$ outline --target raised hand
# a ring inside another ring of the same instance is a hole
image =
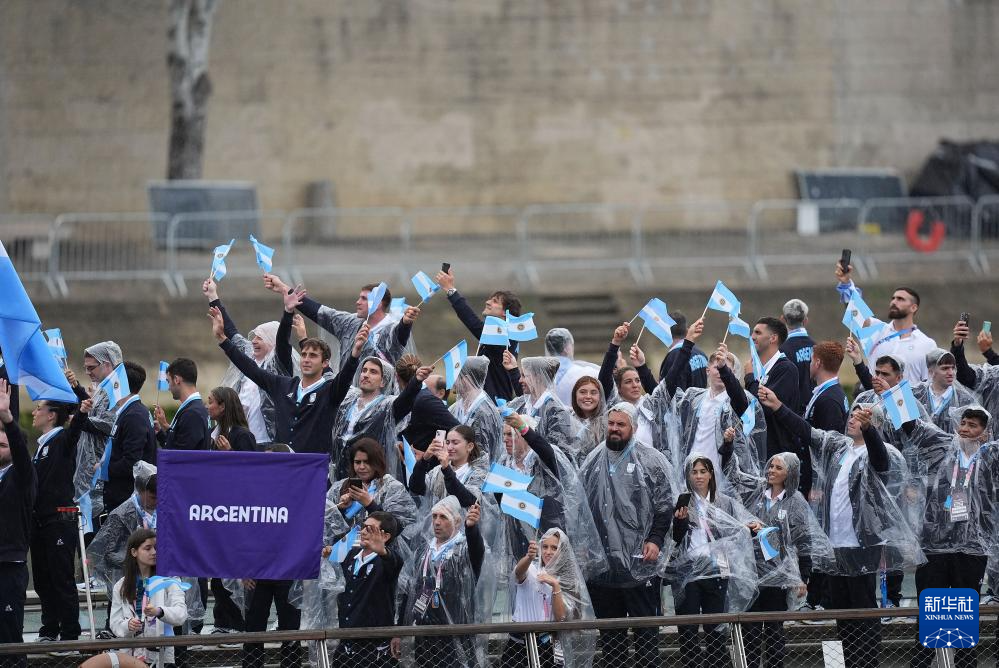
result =
[[[617,346],[620,346],[627,337],[630,331],[630,324],[627,322],[623,322],[622,324],[616,327],[612,336],[612,343]]]
[[[290,292],[286,291],[282,293],[285,311],[288,313],[294,313],[295,309],[303,302],[307,292],[301,284],[299,284]]]
[[[217,285],[213,278],[210,277],[204,281],[202,285],[202,293],[210,302],[218,299]]]
[[[983,354],[992,348],[993,342],[993,338],[991,332],[987,332],[983,330],[978,333],[977,340],[978,346],[981,353]]]
[[[360,353],[368,339],[370,331],[370,326],[366,323],[364,323],[356,335],[352,351],[352,356],[356,358],[359,357]]]
[[[423,366],[418,369],[415,375],[416,379],[421,382],[425,381],[433,371],[433,367],[427,366]]]
[[[220,310],[216,307],[210,307],[208,316],[212,321],[212,331],[217,341],[221,343],[227,339],[224,330],[224,321]]]
[[[67,368],[64,370],[64,374],[68,382],[73,389],[79,386],[79,382],[76,377],[74,372],[71,369]]]
[[[512,371],[518,367],[517,359],[509,350],[505,349],[503,352],[503,357],[502,364],[504,368],[508,371]]]
[[[757,393],[758,398],[763,405],[768,408],[775,411],[779,409],[782,405],[782,403],[774,392],[764,386],[761,385]]]
[[[689,326],[687,334],[685,338],[695,343],[702,335],[704,330],[704,318],[700,318]]]
[[[11,395],[11,388],[8,382],[4,379],[0,379],[0,421],[7,423],[13,422],[14,417],[10,409]]]
[[[853,336],[849,336],[846,340],[845,345],[845,351],[847,355],[855,366],[863,362],[862,351]]]
[[[970,335],[970,329],[965,321],[958,321],[953,330],[954,343],[958,345],[963,345],[965,341]]]
[[[439,284],[444,291],[447,291],[454,288],[454,278],[453,269],[449,269],[449,272],[438,271],[434,278],[435,282]]]
[[[835,264],[835,274],[838,281],[843,284],[847,284],[851,282],[852,278],[853,265],[851,263],[845,273],[837,260]]]
[[[301,314],[296,313],[293,318],[292,323],[292,329],[295,335],[295,341],[301,341],[306,338],[308,335],[306,328],[305,321]]]
[[[287,293],[288,287],[277,275],[270,273],[265,273],[263,276],[264,287],[274,292],[281,294]]]
[[[411,325],[417,320],[421,313],[420,307],[412,306],[408,306],[405,311],[403,315],[402,321],[404,324]]]
[[[873,418],[873,411],[869,408],[859,408],[853,412],[861,426],[861,429],[865,429],[869,427]]]
[[[537,558],[538,553],[538,549],[537,542],[533,540],[529,542],[527,551],[526,556],[532,561]]]
[[[481,512],[479,503],[477,502],[472,505],[468,512],[465,520],[465,524],[468,529],[476,525],[479,521]]]
[[[644,353],[637,344],[632,346],[629,352],[629,359],[634,367],[639,367],[646,364],[646,358]]]

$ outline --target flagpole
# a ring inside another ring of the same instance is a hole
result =
[[[705,318],[708,310],[709,308],[710,307],[706,305],[704,310],[702,313],[701,319]]]
[[[628,322],[629,326],[641,315],[641,312],[640,312]]]
[[[637,346],[646,328],[644,324],[641,331],[639,335],[636,340],[634,345],[636,345]]]
[[[728,328],[726,328],[726,331],[721,342],[723,344],[725,344],[729,333]]]
[[[415,308],[418,308],[423,305],[423,303],[427,300],[425,299],[421,299],[421,300],[416,306],[415,304]]]

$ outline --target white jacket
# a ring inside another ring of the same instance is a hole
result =
[[[172,635],[172,627],[181,625],[187,620],[188,614],[184,593],[178,585],[171,585],[154,593],[150,598],[150,604],[163,609],[163,617],[156,620],[154,624],[149,625],[139,634],[131,632],[128,628],[129,620],[136,618],[135,606],[124,600],[122,596],[123,577],[114,584],[110,623],[110,627],[117,637],[130,638],[140,635],[145,638]],[[122,653],[141,658],[148,664],[154,664],[158,656],[158,650],[150,648],[135,648],[118,651]],[[174,647],[167,647],[164,651],[164,663],[174,663]],[[164,632],[166,626],[171,627],[169,634]]]

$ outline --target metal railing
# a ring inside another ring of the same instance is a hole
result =
[[[936,665],[940,668],[953,665],[955,649],[925,649],[919,645],[915,608],[803,612],[732,613],[538,623],[506,623],[286,631],[135,638],[107,640],[10,644],[0,645],[0,665],[26,655],[29,665],[76,666],[87,656],[112,651],[132,651],[151,657],[149,650],[171,650],[151,658],[170,656],[187,666],[262,665],[268,664],[295,665],[391,665],[395,663],[375,663],[376,658],[395,651],[406,666],[494,666],[506,668],[552,666],[554,655],[564,655],[566,667],[635,668],[645,666],[731,666],[735,668],[762,665],[821,666],[836,668],[860,665],[883,666]],[[980,640],[977,648],[955,650],[976,653],[983,665],[990,665],[999,654],[996,632],[998,606],[982,606]]]
[[[853,248],[854,264],[861,278],[875,278],[887,270],[911,271],[913,263],[931,263],[963,273],[989,275],[999,253],[999,195],[973,201],[966,197],[836,200],[689,201],[646,206],[596,203],[421,208],[377,207],[164,215],[147,213],[68,213],[57,216],[0,216],[0,234],[24,281],[44,283],[54,297],[68,297],[71,285],[126,280],[160,280],[170,296],[182,297],[208,270],[205,246],[230,239],[249,222],[260,229],[259,240],[278,249],[274,269],[296,282],[351,276],[380,277],[406,282],[417,269],[431,270],[441,259],[478,267],[473,280],[516,282],[529,291],[556,282],[600,281],[609,274],[643,288],[664,281],[703,284],[722,277],[732,281],[768,282],[776,269],[784,282],[808,278],[810,272],[786,270],[833,263],[842,248]],[[227,266],[232,276],[259,275],[248,243],[236,245]]]

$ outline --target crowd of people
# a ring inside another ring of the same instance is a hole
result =
[[[894,290],[885,321],[869,318],[864,328],[879,327],[873,344],[810,337],[807,305],[797,298],[751,325],[745,364],[724,342],[708,354],[697,347],[705,322],[673,311],[669,351],[655,372],[637,342],[625,348],[632,324],[616,326],[601,365],[575,360],[572,333],[556,326],[545,335],[545,356],[520,358],[517,342],[478,345],[451,386],[416,354],[413,335],[421,308],[391,313],[391,293],[368,305],[374,284],[362,287],[354,311],[337,311],[267,273],[263,285],[281,298],[281,317],[241,333],[210,278],[203,284],[213,334],[230,365],[221,383],[202,398],[196,361],[178,357],[166,369],[169,393],[180,405],[173,418],[139,400],[147,372],[110,340],[87,347],[82,360],[89,388],[67,367],[66,376],[80,403],[36,402],[31,423],[42,435],[31,445],[18,424],[17,388],[0,381],[0,642],[21,642],[29,560],[42,611],[39,641],[74,640],[82,634],[74,568],[79,544],[73,505],[86,514],[88,563],[110,598],[100,638],[200,633],[210,589],[215,633],[265,630],[273,604],[280,629],[452,625],[493,621],[540,622],[663,615],[663,588],[669,586],[676,614],[890,607],[900,605],[903,574],[914,571],[916,588],[994,586],[999,580],[999,444],[994,439],[993,417],[999,409],[999,362],[987,327],[976,336],[986,364],[967,362],[968,322],[959,320],[945,349],[915,324],[921,298],[911,287]],[[156,577],[157,452],[161,449],[322,453],[330,458],[320,579],[296,582]],[[482,636],[426,636],[341,641],[332,653],[334,666],[395,666],[406,656],[418,666],[484,666]],[[585,665],[596,655],[610,667],[628,655],[637,667],[660,664],[655,627],[539,634],[538,651],[542,666]],[[457,290],[449,269],[434,278],[460,322],[479,340],[486,319],[521,316],[522,302],[509,290],[492,293],[479,314]],[[686,667],[731,665],[727,626],[680,624],[681,663]],[[539,527],[506,510],[507,497],[485,490],[494,463],[524,475],[541,505]],[[837,621],[847,667],[877,666],[882,622],[876,618]],[[748,666],[783,665],[784,624],[769,621],[743,629]],[[90,658],[91,667],[186,662],[180,646],[161,657],[150,647]],[[919,415],[898,426],[888,417],[885,396],[904,379],[912,385]],[[123,364],[130,393],[112,406],[97,385]],[[512,634],[500,659],[503,667],[524,666],[524,636]],[[847,266],[835,268],[842,303],[861,295]],[[838,379],[846,357],[860,379],[852,400]],[[913,640],[912,666],[930,666],[933,654]],[[299,643],[285,643],[282,666],[304,661]],[[243,666],[262,666],[260,646],[244,646]],[[957,666],[977,665],[976,648],[957,650]],[[24,656],[0,656],[2,665],[24,665]],[[303,316],[326,333],[309,337]]]

